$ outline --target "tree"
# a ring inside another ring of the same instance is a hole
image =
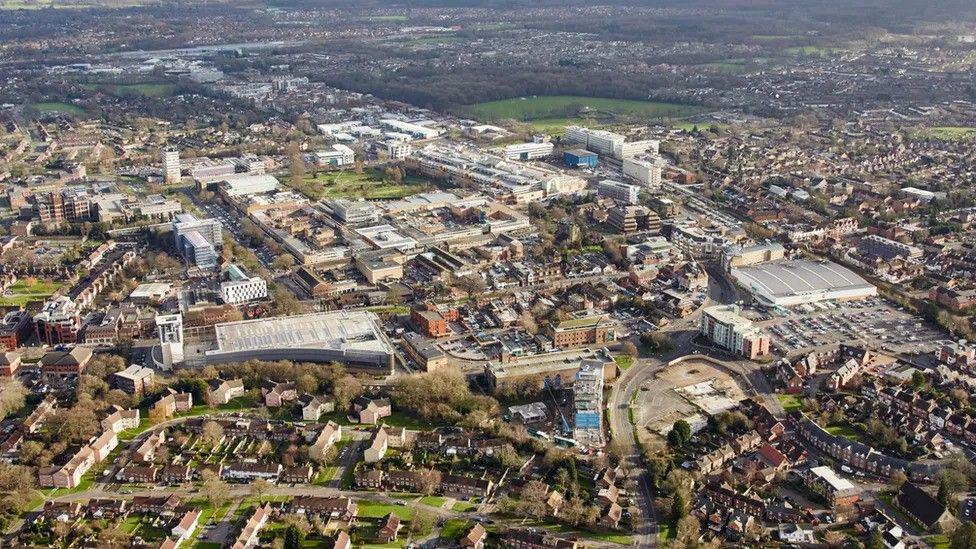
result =
[[[673,425],[672,429],[668,434],[668,442],[674,447],[680,447],[690,440],[691,436],[691,429],[689,424],[684,420],[677,420]]]
[[[412,517],[409,524],[409,532],[417,536],[426,536],[432,531],[436,521],[436,517],[434,513],[422,506],[416,504],[412,506]]]
[[[295,266],[296,262],[294,257],[289,254],[283,254],[285,255],[280,255],[275,258],[272,263],[272,267],[277,270],[288,270]]]
[[[296,525],[292,524],[286,528],[284,536],[284,545],[285,549],[300,549],[304,543],[305,535]]]
[[[897,492],[901,487],[907,480],[907,476],[903,471],[899,469],[895,469],[892,473],[890,477],[890,482],[889,484],[890,488],[893,492]]]
[[[950,549],[976,549],[976,524],[971,521],[965,521],[952,533],[950,540]]]
[[[229,500],[230,492],[229,487],[215,472],[206,469],[202,475],[204,480],[200,487],[200,494],[214,507],[219,507]]]
[[[674,522],[679,521],[687,515],[687,501],[685,498],[683,491],[678,490],[673,497],[671,509],[671,517]]]
[[[333,394],[338,408],[343,410],[348,409],[353,400],[362,395],[364,390],[362,384],[357,378],[350,374],[346,374],[333,383]]]
[[[24,406],[27,393],[26,389],[19,380],[13,379],[0,385],[0,419],[5,418],[12,413],[18,411]]]
[[[915,370],[912,375],[912,384],[916,389],[920,388],[924,386],[927,380],[925,374],[919,370]]]
[[[629,341],[625,341],[621,346],[621,351],[625,356],[634,357],[638,356],[638,350],[636,346],[633,342]]]
[[[871,533],[869,537],[868,541],[865,545],[865,549],[885,549],[885,546],[883,538],[881,534],[880,528],[875,528]]]
[[[262,478],[258,478],[251,483],[249,487],[252,496],[260,502],[264,496],[268,493],[271,488],[271,483]]]
[[[470,301],[474,295],[482,293],[486,286],[486,282],[479,276],[473,275],[470,275],[459,278],[455,283],[457,288],[464,291]]]
[[[201,431],[201,440],[213,447],[220,443],[224,437],[223,427],[215,421],[211,420],[206,420],[202,426]]]

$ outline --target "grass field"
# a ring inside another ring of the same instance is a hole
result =
[[[633,364],[633,357],[626,355],[617,355],[613,357],[619,368],[624,371],[630,368]]]
[[[944,126],[946,127],[938,127],[918,128],[912,132],[913,136],[921,138],[935,139],[949,141],[960,141],[973,139],[976,135],[976,127]]]
[[[777,394],[777,397],[781,404],[787,412],[799,411],[802,407],[802,399],[798,395],[788,394]]]
[[[381,518],[390,513],[395,514],[404,520],[410,520],[412,517],[412,510],[406,506],[390,504],[386,504],[369,501],[359,501],[359,509],[358,516],[365,518]]]
[[[543,123],[550,125],[560,122],[576,123],[577,119],[591,118],[600,123],[610,122],[619,117],[660,118],[672,118],[690,116],[705,111],[702,107],[658,102],[572,96],[533,96],[474,104],[463,107],[462,114],[480,119],[491,120],[513,119],[528,122]]]
[[[476,510],[479,504],[466,501],[456,501],[452,507],[452,510],[456,512],[468,512]]]
[[[367,17],[367,20],[375,22],[403,22],[408,20],[408,17],[405,15],[384,15],[382,16],[373,16]]]
[[[81,107],[72,104],[60,102],[44,102],[40,103],[34,103],[30,105],[33,108],[42,113],[63,113],[73,115],[78,117],[82,117],[86,115],[87,111]]]
[[[383,174],[375,170],[364,170],[361,175],[354,172],[320,172],[317,176],[311,173],[306,177],[302,185],[298,190],[313,199],[335,198],[396,199],[402,198],[426,191],[429,187],[427,181],[420,178],[407,176],[400,184],[383,181]]]
[[[782,51],[788,55],[799,56],[818,56],[822,57],[847,51],[843,48],[812,46],[796,46],[786,48]]]
[[[471,521],[460,519],[451,519],[446,521],[442,527],[440,535],[441,539],[448,540],[456,540],[466,534],[473,525]]]
[[[155,98],[168,96],[173,94],[176,86],[172,84],[160,83],[143,83],[141,84],[110,84],[99,86],[92,86],[93,89],[103,88],[109,93],[116,95],[120,95],[128,93],[138,94],[147,97],[151,97]]]
[[[13,284],[4,294],[0,299],[0,305],[5,306],[14,306],[21,307],[32,301],[44,300],[53,294],[61,285],[48,281],[22,279]]]
[[[437,496],[428,496],[421,498],[420,503],[434,507],[442,507],[446,501],[446,498]]]
[[[850,424],[844,423],[832,424],[827,426],[825,430],[832,435],[837,436],[841,436],[856,441],[861,441],[861,436],[858,430]]]

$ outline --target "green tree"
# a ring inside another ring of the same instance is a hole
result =
[[[287,549],[300,549],[304,543],[305,535],[296,525],[292,524],[286,528],[284,536],[284,547]]]
[[[970,521],[966,521],[957,528],[950,537],[950,549],[976,549],[976,524]]]

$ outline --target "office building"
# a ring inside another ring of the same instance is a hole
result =
[[[151,387],[154,379],[154,373],[152,369],[142,366],[133,364],[121,371],[114,373],[111,377],[113,386],[131,395],[141,394]]]
[[[602,130],[597,130],[585,128],[577,126],[568,126],[565,131],[564,142],[572,144],[580,144],[586,149],[599,154],[608,155],[613,155],[617,148],[622,146],[626,139],[622,135]]]
[[[581,444],[588,446],[603,447],[602,418],[604,377],[603,366],[599,361],[583,363],[576,375],[574,386],[575,419],[574,424],[574,439]]]
[[[235,305],[261,300],[268,296],[267,282],[259,276],[249,277],[239,266],[232,264],[225,270],[224,275],[225,280],[220,284],[221,297],[225,303]]]
[[[573,149],[564,152],[563,160],[566,165],[577,168],[582,167],[592,168],[597,166],[598,162],[598,154],[582,149]]]
[[[79,309],[76,303],[70,298],[66,296],[59,296],[44,303],[41,311],[34,316],[35,331],[40,342],[50,345],[76,342],[81,326]]]
[[[174,365],[182,362],[184,358],[183,331],[183,320],[181,314],[177,313],[175,314],[161,315],[155,317],[160,345],[160,356],[156,357],[154,351],[154,358],[157,358],[157,364],[164,369],[171,369]]]
[[[625,158],[622,164],[624,175],[628,176],[653,189],[657,189],[661,186],[662,174],[664,163],[658,158],[640,159],[642,158]]]
[[[763,334],[753,324],[751,320],[740,315],[740,309],[736,306],[722,306],[709,307],[704,310],[700,322],[700,333],[708,338],[712,343],[750,359],[769,354],[770,340],[768,336]]]
[[[32,316],[29,312],[22,310],[15,310],[7,313],[0,324],[0,347],[7,351],[12,351],[25,343],[30,337],[34,330],[34,324]]]
[[[317,165],[322,166],[326,166],[339,167],[351,165],[355,162],[355,155],[353,150],[346,145],[337,143],[332,145],[331,149],[323,151],[319,151],[315,153],[315,160]]]
[[[248,173],[244,174],[237,174],[225,177],[220,180],[219,185],[220,192],[229,197],[239,197],[272,192],[280,189],[280,183],[274,176],[267,174],[255,174]]]
[[[415,139],[419,139],[423,140],[436,138],[443,133],[442,131],[419,124],[392,119],[383,119],[379,121],[382,127],[393,131],[397,133],[405,134]]]
[[[519,143],[506,146],[503,151],[504,157],[508,160],[528,160],[545,157],[551,155],[554,149],[554,145],[550,142],[534,142],[530,143]]]
[[[198,232],[204,239],[215,247],[220,247],[222,244],[222,226],[217,219],[199,219],[190,213],[176,215],[172,223],[172,227],[174,236],[174,242],[177,248],[181,248],[181,237],[190,232]]]
[[[614,152],[615,158],[622,160],[628,159],[643,154],[659,155],[659,141],[655,140],[642,140],[641,141],[625,142],[621,143],[615,147]]]
[[[179,151],[172,149],[163,150],[162,157],[162,171],[164,180],[166,184],[178,183],[181,179],[181,164]]]
[[[604,196],[625,204],[638,205],[640,187],[612,180],[603,180],[598,183],[597,189],[599,196]]]
[[[35,206],[39,220],[45,224],[59,224],[65,222],[82,222],[91,220],[91,199],[86,188],[71,188],[39,195],[35,199]]]
[[[661,228],[661,219],[657,214],[644,206],[622,205],[618,205],[608,211],[608,223],[617,232],[621,234],[629,234],[637,232],[659,233]]]
[[[389,159],[394,160],[401,160],[410,155],[414,151],[412,146],[409,142],[395,140],[385,142],[381,145],[385,150]]]
[[[557,348],[596,344],[601,345],[614,340],[614,335],[612,328],[613,324],[607,316],[603,315],[585,317],[565,320],[550,324],[547,329],[548,334]]]
[[[336,217],[348,224],[375,223],[379,218],[378,210],[374,204],[364,200],[354,201],[340,198],[333,200],[328,203]]]
[[[184,259],[188,264],[193,265],[201,269],[208,270],[213,269],[217,267],[218,255],[213,245],[209,242],[197,231],[192,231],[182,236],[182,247],[181,251]]]

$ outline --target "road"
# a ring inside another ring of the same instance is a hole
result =
[[[638,485],[639,499],[638,504],[644,516],[649,518],[637,533],[639,547],[653,547],[657,545],[658,520],[654,508],[654,500],[642,455],[635,439],[635,430],[630,421],[629,409],[632,396],[645,384],[651,382],[656,374],[672,360],[695,352],[693,341],[697,334],[697,324],[703,308],[716,303],[726,304],[735,302],[738,298],[736,290],[715,267],[708,267],[709,279],[708,297],[701,308],[687,317],[675,321],[667,329],[673,344],[673,350],[657,356],[637,358],[631,367],[623,372],[612,386],[608,406],[608,419],[612,437],[620,446],[622,463],[631,473]]]

